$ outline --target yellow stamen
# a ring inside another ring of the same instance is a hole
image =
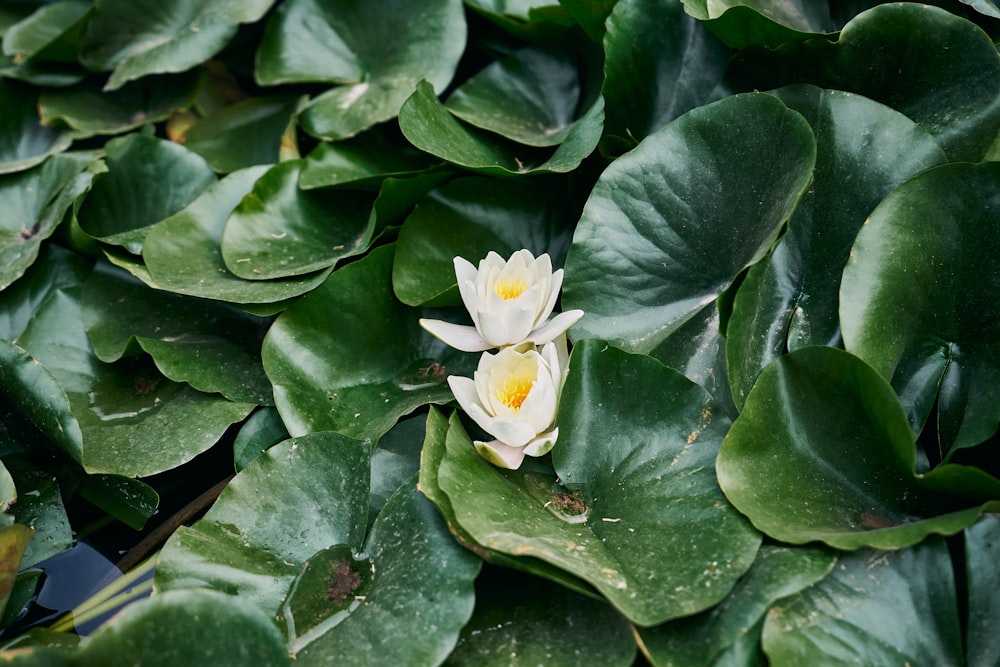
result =
[[[530,391],[532,384],[532,378],[519,378],[512,376],[508,378],[503,386],[497,390],[497,397],[504,405],[518,412],[522,404]]]
[[[523,279],[517,278],[508,280],[498,280],[494,283],[493,288],[494,292],[503,299],[507,300],[515,298],[521,295],[528,287]]]

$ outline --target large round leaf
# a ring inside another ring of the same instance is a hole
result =
[[[79,256],[57,245],[48,244],[41,247],[37,261],[27,269],[22,278],[4,290],[0,296],[0,339],[13,340],[24,330],[31,318],[50,293],[59,289],[79,286],[90,272],[91,265]]]
[[[143,245],[143,256],[152,286],[182,294],[243,304],[271,304],[301,295],[322,282],[331,269],[287,279],[270,281],[245,280],[228,271],[222,258],[221,241],[226,222],[231,212],[252,189],[255,182],[268,168],[263,166],[238,171],[209,186],[186,208],[150,228]]]
[[[580,86],[576,64],[572,58],[555,50],[528,47],[494,62],[469,79],[448,96],[444,106],[452,113],[472,125],[498,134],[514,141],[531,146],[556,146],[564,141],[574,123],[580,96]]]
[[[371,240],[373,222],[371,218],[372,197],[368,194],[349,190],[319,189],[306,191],[299,188],[298,182],[303,164],[302,159],[279,163],[272,167],[255,182],[252,190],[230,214],[222,235],[221,246],[222,256],[229,271],[240,278],[251,280],[262,280],[300,276],[330,267],[340,260],[358,254],[367,248]]]
[[[10,173],[27,169],[42,162],[51,155],[58,153],[69,147],[72,141],[71,134],[63,129],[41,126],[37,106],[37,96],[28,89],[16,83],[8,83],[6,79],[0,78],[0,174]]]
[[[551,478],[531,472],[502,473],[481,459],[457,424],[448,435],[447,454],[439,464],[437,482],[449,500],[457,521],[480,545],[514,555],[531,556],[553,564],[589,582],[630,620],[647,626],[702,610],[720,601],[751,564],[761,537],[724,499],[715,480],[713,462],[719,444],[730,422],[701,388],[648,357],[624,353],[601,342],[585,341],[574,348],[557,424],[561,432],[552,457],[562,488]]]
[[[457,166],[492,175],[505,175],[555,172],[563,173],[575,170],[597,145],[603,128],[604,108],[603,98],[598,97],[573,125],[556,150],[538,148],[516,143],[494,134],[462,123],[439,101],[429,83],[421,82],[399,111],[399,123],[404,136],[418,148]]]
[[[1000,250],[1000,162],[979,165],[953,164],[926,171],[894,190],[874,211],[855,241],[841,286],[841,322],[846,348],[866,361],[891,382],[901,396],[913,429],[919,432],[931,411],[936,409],[938,456],[980,443],[996,432],[1000,413],[1000,264],[995,260]]]
[[[469,177],[452,181],[435,190],[420,202],[406,220],[400,232],[393,267],[393,287],[397,298],[410,305],[456,305],[460,303],[453,259],[459,255],[476,264],[492,250],[506,257],[517,250],[527,248],[537,255],[548,252],[555,266],[561,266],[570,240],[570,230],[576,214],[566,206],[567,192],[561,180],[537,179],[527,182],[504,181],[482,177]]]
[[[215,174],[201,157],[178,144],[144,134],[132,134],[110,140],[106,146],[106,172],[95,175],[92,188],[77,212],[77,219],[82,231],[105,242],[124,246],[130,253],[139,254],[149,226],[172,215],[190,204],[203,190],[216,181]]]
[[[567,258],[564,307],[583,309],[587,315],[574,329],[575,337],[607,339],[631,351],[647,352],[655,348],[693,316],[717,299],[746,267],[758,261],[768,251],[808,185],[815,158],[815,140],[805,119],[768,94],[748,94],[730,97],[687,113],[644,140],[635,150],[615,161],[601,176],[588,199]]]
[[[474,598],[472,583],[480,569],[481,561],[454,541],[432,505],[410,483],[402,486],[389,498],[372,527],[364,546],[364,560],[370,562],[371,582],[362,599],[354,601],[344,614],[331,614],[330,599],[321,600],[316,614],[323,619],[312,633],[292,645],[297,664],[309,665],[349,664],[361,661],[367,664],[392,666],[406,664],[429,665],[440,664],[455,645],[460,630],[472,614]],[[295,595],[308,594],[300,589],[289,597],[289,606],[296,603]]]
[[[301,120],[303,128],[316,136],[328,138],[345,138],[396,116],[402,104],[421,80],[428,80],[436,91],[441,91],[451,81],[465,45],[466,29],[464,14],[460,0],[386,0],[376,3],[335,0],[331,3],[312,0],[291,0],[283,3],[269,23],[257,55],[256,78],[263,85],[293,82],[322,81],[343,84],[315,98],[304,111]]]
[[[156,0],[99,0],[96,4],[81,51],[81,60],[91,69],[102,71],[113,70],[104,89],[115,90],[127,82],[151,74],[185,71],[207,60],[222,49],[236,33],[239,24],[258,21],[273,4],[274,0],[245,0],[221,3],[211,0],[176,0],[166,3]]]
[[[64,390],[82,433],[82,450],[76,460],[89,472],[133,476],[145,476],[178,466],[212,446],[231,424],[245,418],[253,404],[233,403],[220,397],[202,393],[163,378],[152,363],[142,358],[126,360],[113,365],[100,362],[91,349],[83,324],[78,289],[54,291],[43,303],[18,339],[18,343],[49,370]]]
[[[260,347],[268,322],[245,313],[225,304],[209,302],[149,288],[125,272],[101,263],[83,286],[82,309],[84,324],[95,353],[102,361],[113,362],[133,352],[134,342],[151,356],[162,373],[176,382],[186,382],[199,391],[220,393],[231,401],[264,404],[271,404],[271,387],[261,365]]]
[[[193,590],[167,592],[133,604],[83,643],[73,662],[84,667],[122,667],[139,664],[150,667],[169,667],[204,664],[208,660],[219,667],[243,667],[250,664],[277,667],[291,664],[279,632],[269,618],[230,595],[212,591]]]
[[[0,210],[5,211],[0,221],[0,290],[4,289],[21,276],[37,257],[42,241],[49,237],[63,218],[67,210],[89,181],[90,173],[82,173],[92,156],[80,153],[64,153],[55,156],[31,170],[0,176]]]
[[[901,111],[933,135],[953,161],[979,161],[1000,130],[1000,56],[990,37],[977,25],[943,9],[924,3],[885,3],[861,13],[845,25],[837,41],[813,40],[775,50],[750,50],[737,59],[734,79],[739,79],[740,69],[753,70],[746,84],[768,88],[806,80],[822,87],[858,93]]]
[[[911,549],[890,553],[868,550],[842,555],[829,576],[817,584],[776,604],[768,613],[763,632],[763,646],[772,666],[819,664],[833,666],[864,664],[876,667],[906,665],[962,665],[962,645],[952,567],[947,548],[942,540],[935,539]]]
[[[444,380],[449,373],[464,374],[475,360],[451,350],[419,328],[420,310],[401,305],[391,293],[392,246],[375,249],[368,256],[333,273],[322,285],[288,308],[271,327],[263,344],[263,363],[274,388],[275,403],[292,436],[319,430],[331,430],[375,442],[394,425],[398,418],[427,403],[445,403],[453,397]]]
[[[736,295],[732,316],[726,331],[729,375],[737,405],[741,405],[761,370],[787,350],[812,345],[838,345],[840,341],[838,302],[841,275],[855,237],[871,210],[884,196],[910,176],[947,160],[936,141],[902,114],[866,98],[837,91],[826,91],[810,86],[794,86],[775,91],[777,96],[808,119],[817,138],[817,160],[813,183],[789,222],[789,231],[766,260],[752,267]]]
[[[1000,621],[1000,599],[994,594],[1000,586],[1000,515],[990,514],[984,516],[975,524],[967,529],[965,535],[965,570],[968,586],[967,664],[971,666],[984,666],[1000,663],[1000,636],[994,631]]]
[[[728,58],[728,51],[696,20],[685,14],[680,0],[621,0],[615,4],[608,20],[604,40],[606,54],[603,93],[606,104],[606,133],[631,146],[682,114],[705,103],[721,80]]]
[[[761,548],[750,570],[741,578],[727,598],[718,605],[702,613],[638,631],[644,650],[654,664],[678,667],[725,664],[720,658],[746,636],[761,630],[758,624],[764,617],[769,607],[777,601],[819,581],[828,574],[837,559],[832,551],[819,549],[791,548],[766,545]]]
[[[849,353],[830,347],[807,347],[784,356],[763,371],[727,436],[716,461],[719,482],[729,501],[750,518],[758,528],[778,540],[795,543],[820,540],[839,548],[851,549],[866,546],[891,549],[912,545],[933,533],[952,534],[970,525],[985,508],[1000,506],[1000,488],[1000,481],[977,469],[947,463],[922,476],[915,473],[916,442],[894,390],[873,369]]]

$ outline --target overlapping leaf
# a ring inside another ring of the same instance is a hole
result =
[[[41,163],[49,157],[68,148],[72,140],[70,133],[63,129],[42,126],[37,109],[37,94],[17,83],[9,83],[6,79],[0,78],[0,175],[24,170]]]

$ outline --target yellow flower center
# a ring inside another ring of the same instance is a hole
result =
[[[515,411],[519,411],[532,386],[532,378],[520,377],[512,376],[508,377],[504,385],[497,390],[497,398],[505,405]]]
[[[498,280],[494,283],[493,288],[494,292],[500,297],[505,300],[513,299],[521,295],[528,287],[525,281],[519,277],[514,279]]]

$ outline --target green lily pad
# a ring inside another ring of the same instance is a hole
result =
[[[331,430],[374,443],[402,417],[424,404],[449,402],[453,397],[444,379],[450,373],[469,374],[475,360],[448,347],[419,328],[420,310],[401,305],[392,294],[390,275],[394,248],[384,245],[363,258],[336,271],[320,286],[288,308],[270,328],[263,345],[263,364],[274,388],[275,403],[290,433],[295,436],[318,430]]]
[[[554,151],[515,143],[489,132],[461,123],[438,99],[429,83],[421,82],[399,111],[399,123],[404,136],[417,148],[460,167],[487,174],[504,176],[554,172],[563,173],[575,170],[585,158],[592,153],[600,138],[603,127],[603,98],[599,97],[574,124],[561,143]]]
[[[255,22],[267,12],[275,0],[253,0],[220,6],[210,0],[179,0],[166,4],[153,0],[103,0],[94,9],[81,50],[81,60],[88,68],[99,71],[113,71],[104,89],[116,90],[129,81],[153,74],[183,72],[203,63],[221,50],[235,34],[240,24]]]
[[[590,583],[630,620],[643,626],[698,612],[719,602],[751,564],[761,536],[725,502],[715,480],[712,461],[729,422],[704,391],[675,372],[646,357],[627,354],[601,343],[586,340],[574,348],[558,421],[561,436],[553,451],[554,468],[565,488],[555,485],[553,479],[530,472],[501,472],[478,456],[459,424],[453,423],[447,439],[447,451],[438,468],[437,484],[447,496],[458,524],[480,545],[512,555],[533,557],[560,567]],[[639,396],[630,387],[646,387]]]
[[[638,630],[642,644],[654,664],[673,665],[680,667],[727,664],[721,657],[746,637],[756,634],[758,642],[762,622],[769,607],[777,601],[814,584],[825,577],[833,567],[836,560],[835,552],[816,548],[793,548],[765,545],[760,550],[751,568],[719,605],[697,615],[668,622],[658,626]]]
[[[231,424],[243,419],[252,408],[252,404],[236,403],[167,380],[145,358],[133,358],[111,365],[100,362],[93,352],[83,326],[78,290],[67,289],[54,292],[43,303],[18,339],[18,343],[47,369],[65,393],[78,424],[82,449],[74,451],[70,445],[63,446],[88,472],[132,476],[145,476],[178,466],[212,446]],[[64,428],[66,438],[71,436],[75,447],[78,436]]]
[[[759,46],[775,48],[789,42],[803,41],[837,30],[830,20],[830,10],[823,5],[802,0],[681,0],[687,12],[702,22],[731,48],[740,49],[750,46]]]
[[[726,331],[729,375],[737,405],[741,406],[760,371],[784,352],[811,345],[840,345],[838,302],[841,274],[850,254],[854,239],[870,212],[885,195],[914,174],[947,161],[938,143],[904,115],[867,98],[837,91],[826,91],[810,86],[792,86],[774,93],[787,105],[803,114],[809,120],[817,139],[817,161],[812,184],[789,223],[789,230],[768,258],[750,269],[735,298],[733,313]]]
[[[406,484],[392,495],[374,523],[364,545],[365,560],[371,564],[371,586],[343,612],[329,616],[308,636],[301,636],[289,645],[298,665],[348,664],[359,656],[371,656],[376,665],[440,664],[455,644],[459,631],[472,614],[474,598],[472,583],[481,566],[480,560],[454,542],[431,504],[419,494],[413,485]],[[322,612],[329,615],[336,582],[327,574],[328,596],[321,604]],[[294,591],[288,600],[293,604],[302,591]],[[394,638],[392,642],[385,642],[386,635]],[[359,576],[358,589],[365,584]],[[343,560],[338,573],[344,572]]]
[[[41,125],[37,107],[37,96],[31,89],[0,78],[0,175],[26,170],[44,161],[50,156],[61,152],[68,148],[72,142],[72,135],[65,130]]]
[[[990,513],[965,530],[965,569],[968,590],[967,665],[988,665],[1000,662],[1000,637],[993,631],[1000,617],[1000,602],[994,594],[1000,581],[1000,515]]]
[[[184,144],[191,150],[205,158],[209,165],[218,172],[227,173],[257,165],[278,163],[285,133],[293,121],[302,98],[294,95],[250,98],[226,107],[198,121],[185,133]]]
[[[461,0],[388,0],[378,3],[355,3],[344,0],[322,3],[312,0],[291,0],[282,4],[270,21],[257,53],[256,78],[263,85],[316,81],[342,84],[316,97],[301,114],[301,126],[314,136],[330,139],[346,138],[397,115],[402,104],[421,80],[430,81],[435,91],[442,91],[451,80],[465,46],[466,26]]]
[[[306,191],[299,188],[298,183],[303,164],[302,160],[293,160],[274,165],[256,181],[251,192],[240,202],[229,216],[222,234],[221,245],[222,256],[229,271],[238,277],[249,280],[265,280],[298,276],[328,268],[340,260],[359,254],[366,250],[371,240],[372,228],[371,212],[372,198],[369,194],[350,190],[328,189]]]
[[[461,256],[476,264],[492,250],[505,257],[517,250],[527,248],[535,254],[549,253],[555,266],[561,266],[570,241],[570,231],[576,215],[566,207],[567,193],[563,182],[542,178],[527,181],[508,181],[476,176],[457,179],[439,187],[422,200],[406,220],[400,231],[393,268],[393,286],[396,296],[407,305],[460,305],[453,258]]]
[[[132,254],[139,254],[149,226],[166,218],[186,207],[206,188],[216,181],[215,174],[200,156],[173,142],[141,134],[130,134],[109,141],[106,147],[106,172],[94,175],[92,188],[75,214],[80,228],[89,235],[104,242],[123,246]]]
[[[896,109],[918,123],[938,140],[952,161],[978,162],[1000,131],[1000,62],[995,45],[986,33],[975,24],[936,6],[914,3],[885,3],[857,15],[844,26],[837,41],[814,40],[773,50],[753,50],[738,56],[734,66],[734,78],[741,79],[740,71],[753,72],[753,85],[771,89],[790,83],[808,81],[821,87],[858,93]],[[871,67],[874,57],[880,66]]]
[[[612,667],[627,667],[635,663],[636,645],[626,620],[604,601],[585,596],[549,582],[525,575],[516,575],[505,569],[485,569],[477,581],[477,604],[471,620],[463,629],[458,644],[443,664],[447,667],[473,666],[480,667],[539,664],[591,664]]]
[[[559,3],[565,11],[571,15],[589,37],[596,42],[600,42],[605,32],[605,25],[607,17],[612,11],[618,0],[560,0]]]
[[[231,212],[252,189],[255,182],[268,168],[261,166],[235,172],[209,186],[186,208],[151,227],[143,244],[143,258],[150,277],[138,276],[152,286],[181,294],[242,304],[246,307],[252,304],[274,304],[274,312],[282,309],[281,302],[304,294],[320,284],[333,267],[314,273],[281,280],[245,280],[228,271],[222,258],[221,241],[226,222]]]
[[[51,292],[64,288],[79,286],[90,272],[92,266],[76,254],[54,244],[44,244],[40,249],[37,261],[27,269],[22,278],[4,290],[0,296],[0,339],[13,340],[22,332],[36,311]]]
[[[175,382],[186,382],[199,391],[218,393],[235,402],[266,404],[271,403],[271,387],[261,365],[260,347],[268,322],[221,303],[204,301],[149,288],[122,271],[100,263],[84,285],[82,296],[82,313],[85,327],[96,356],[104,362],[112,362],[140,350],[132,350],[136,345],[151,356],[162,373]]]
[[[422,447],[425,437],[425,419],[422,415],[401,420],[381,439],[372,453],[369,523],[373,522],[391,495],[405,483],[409,483],[419,472]]]
[[[12,174],[0,175],[0,206],[5,212],[0,224],[0,290],[4,289],[20,277],[35,260],[43,241],[52,234],[75,199],[89,182],[90,173],[82,173],[93,156],[81,153],[62,153],[31,169]]]
[[[729,56],[728,50],[697,21],[685,13],[679,0],[618,0],[608,19],[604,42],[606,54],[603,93],[606,104],[605,132],[630,148],[678,116],[706,102],[722,79]],[[658,85],[650,86],[649,81],[657,81]]]
[[[994,260],[1000,247],[1000,163],[976,165],[956,164],[930,169],[904,183],[879,204],[857,237],[842,281],[840,318],[846,348],[869,363],[899,391],[913,430],[920,431],[932,410],[936,412],[938,457],[947,458],[955,449],[977,445],[996,432],[1000,414],[1000,304],[995,297],[1000,286],[1000,269]]]
[[[88,13],[93,3],[88,0],[62,0],[42,6],[20,21],[3,31],[3,54],[14,56],[16,63],[31,59],[39,61],[61,61],[76,62],[76,57]]]
[[[39,112],[44,124],[54,126],[65,125],[73,130],[76,136],[110,135],[122,133],[164,120],[177,110],[192,106],[201,79],[197,71],[183,74],[151,76],[125,85],[113,91],[102,91],[90,80],[78,85],[56,90],[49,90],[39,96]]]
[[[528,47],[494,62],[470,78],[449,95],[444,105],[451,113],[476,127],[490,131],[522,144],[539,147],[556,146],[564,141],[572,128],[580,99],[580,85],[576,64],[571,56],[551,49]]]
[[[962,649],[952,567],[945,544],[938,538],[913,548],[894,552],[867,550],[842,555],[829,576],[817,584],[779,602],[768,612],[763,631],[763,648],[772,664],[800,664],[847,665],[861,663],[874,666],[960,664]]]
[[[256,410],[242,425],[233,442],[234,466],[237,473],[244,468],[261,454],[273,446],[289,438],[288,434],[275,407],[267,406]]]
[[[953,534],[972,524],[982,512],[999,507],[1000,481],[975,468],[946,463],[923,475],[915,473],[916,442],[895,392],[877,372],[855,356],[838,349],[818,346],[800,349],[777,360],[761,374],[721,447],[716,464],[719,482],[728,499],[761,530],[778,540],[795,543],[819,540],[837,548],[855,549],[864,545],[893,550],[914,544],[931,534]]]
[[[307,156],[300,175],[299,186],[305,190],[322,187],[344,185],[359,188],[381,183],[386,177],[398,177],[410,175],[427,170],[434,164],[427,156],[406,144],[398,145],[376,128],[357,136],[343,141],[321,143]]]
[[[815,160],[815,140],[805,119],[768,94],[743,94],[689,111],[646,139],[636,149],[612,163],[599,178],[585,206],[566,261],[563,308],[585,310],[586,316],[573,328],[573,338],[605,339],[632,352],[649,352],[727,290],[745,268],[764,258],[807,188]]]
[[[60,486],[55,476],[33,466],[25,460],[14,457],[5,457],[4,462],[13,476],[18,492],[17,504],[12,509],[18,523],[32,529],[33,535],[24,552],[19,569],[24,570],[71,547],[73,543],[73,533],[62,500]]]
[[[132,604],[83,642],[72,663],[86,667],[124,667],[138,663],[152,667],[168,667],[183,664],[195,665],[203,662],[209,654],[213,664],[222,667],[237,667],[253,664],[278,667],[291,664],[279,631],[267,616],[244,604],[237,598],[220,592],[200,590],[168,591]]]

